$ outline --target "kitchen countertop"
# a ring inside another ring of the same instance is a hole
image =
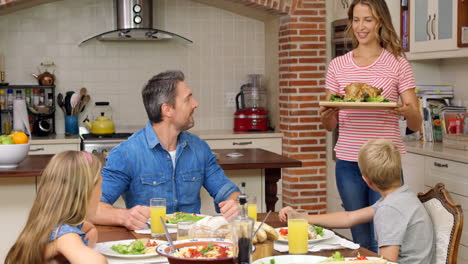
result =
[[[55,134],[57,135],[52,135],[45,137],[38,137],[32,136],[30,141],[31,145],[48,144],[80,144],[81,142],[79,135],[65,136],[65,134]]]
[[[466,151],[444,147],[442,143],[437,143],[418,141],[410,141],[408,142],[404,142],[407,152],[422,155],[431,157],[444,159],[464,163],[468,163],[468,151]]]

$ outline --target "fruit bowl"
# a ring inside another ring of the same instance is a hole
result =
[[[28,156],[28,153],[30,148],[30,144],[29,143],[27,144],[16,144],[0,145],[0,169],[15,168]]]

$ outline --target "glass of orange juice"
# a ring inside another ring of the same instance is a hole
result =
[[[308,254],[308,217],[307,213],[303,210],[292,210],[288,212],[288,238],[289,254]]]
[[[151,228],[151,236],[154,237],[160,237],[165,235],[165,232],[161,222],[160,217],[162,217],[166,222],[166,202],[165,198],[153,198],[151,199],[150,200],[150,206]]]
[[[247,208],[248,212],[248,216],[254,219],[254,221],[257,221],[257,203],[256,196],[254,195],[248,197],[248,206]]]

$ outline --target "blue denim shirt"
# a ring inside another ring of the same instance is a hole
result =
[[[107,158],[106,163],[102,170],[103,181],[102,186],[102,202],[113,204],[121,194],[128,209],[138,205],[148,205],[151,198],[166,198],[167,214],[179,211],[194,213],[200,213],[201,204],[200,191],[202,185],[214,199],[215,205],[227,199],[231,193],[239,191],[238,187],[228,179],[216,161],[216,157],[206,142],[198,137],[187,132],[183,132],[179,134],[177,143],[175,169],[173,165],[169,152],[164,149],[154,131],[149,121],[146,127],[132,135],[128,140],[113,148]]]

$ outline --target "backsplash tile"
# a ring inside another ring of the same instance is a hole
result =
[[[41,61],[54,61],[57,66],[55,73],[57,77],[57,92],[77,91],[84,86],[92,96],[92,102],[109,100],[113,109],[113,119],[117,126],[129,125],[134,126],[143,126],[147,120],[141,97],[141,90],[146,81],[156,73],[169,69],[181,69],[186,75],[187,81],[200,105],[195,112],[196,129],[231,129],[233,125],[232,117],[234,109],[225,106],[224,94],[228,92],[237,92],[241,84],[245,83],[247,74],[252,73],[265,74],[265,35],[263,22],[189,0],[154,0],[154,27],[177,33],[194,41],[190,46],[173,41],[149,42],[101,42],[94,40],[79,47],[79,43],[90,36],[110,30],[115,27],[112,0],[66,0],[45,4],[6,15],[0,16],[0,52],[5,55],[7,81],[13,84],[36,83],[30,73],[37,73],[37,68]],[[57,111],[57,133],[63,132],[63,113]],[[80,116],[81,120],[89,113],[92,107]]]

